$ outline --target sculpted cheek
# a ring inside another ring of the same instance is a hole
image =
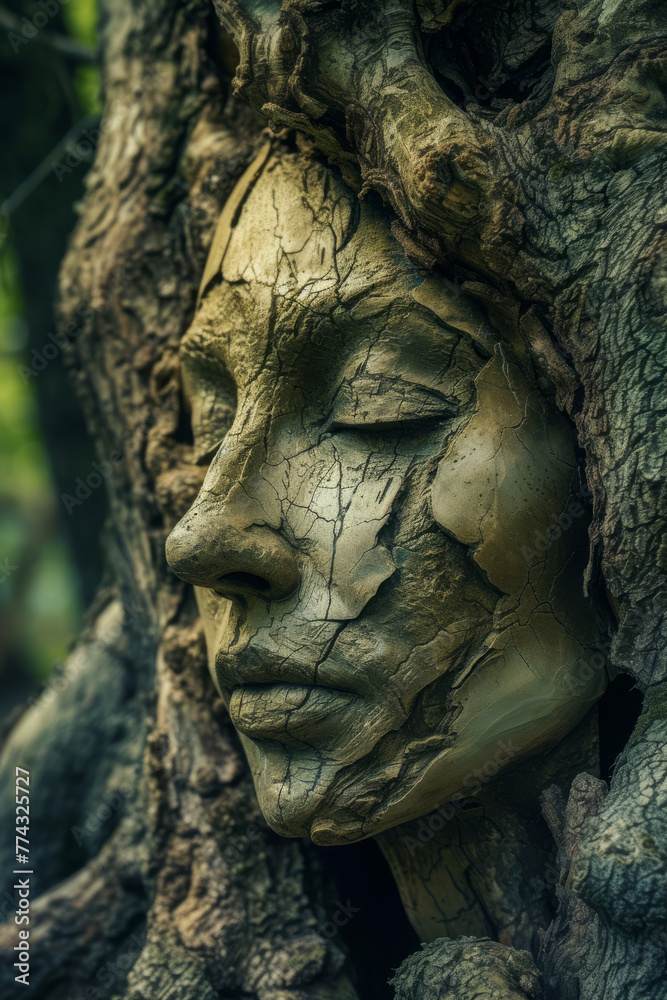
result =
[[[352,487],[350,503],[344,511],[338,524],[331,578],[331,609],[330,616],[337,619],[357,617],[382,583],[392,575],[396,568],[389,549],[378,541],[378,536],[388,519],[401,480],[400,476],[387,476],[384,480],[372,481],[362,481]]]
[[[338,447],[330,440],[263,470],[263,479],[270,484],[279,499],[283,521],[304,559],[301,606],[311,619],[347,620],[357,617],[382,584],[396,569],[390,551],[377,538],[388,519],[402,480],[393,457],[389,460],[362,454],[348,446]]]
[[[507,594],[519,594],[527,582],[531,567],[542,558],[537,551],[526,557],[535,537],[549,537],[567,505],[572,477],[576,467],[572,433],[567,421],[536,392],[531,390],[518,367],[510,363],[502,345],[496,345],[493,357],[476,378],[477,399],[475,412],[468,422],[452,440],[439,466],[432,488],[432,509],[435,520],[452,536],[472,549],[473,557],[492,585]]]

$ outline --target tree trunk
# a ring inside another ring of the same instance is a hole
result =
[[[177,346],[190,322],[214,224],[234,184],[266,139],[266,117],[274,129],[297,128],[363,197],[373,188],[396,212],[395,230],[409,256],[456,279],[506,317],[506,335],[531,356],[577,429],[594,500],[590,572],[600,569],[619,620],[611,660],[646,692],[646,711],[615,769],[610,788],[588,774],[577,777],[568,800],[554,788],[545,794],[545,814],[559,851],[558,915],[545,935],[536,966],[528,954],[485,940],[438,941],[406,961],[393,982],[398,1000],[478,996],[555,998],[659,1000],[664,988],[667,881],[665,654],[665,236],[667,16],[659,0],[492,3],[287,0],[261,4],[216,1],[227,35],[204,2],[136,4],[115,0],[102,9],[105,114],[77,228],[62,267],[60,308],[71,370],[99,455],[62,497],[73,517],[97,490],[107,489],[111,512],[103,538],[109,578],[63,671],[12,729],[2,754],[2,807],[13,823],[15,766],[30,771],[30,983],[36,998],[127,998],[302,1000],[392,996],[383,983],[417,945],[403,922],[390,929],[396,898],[368,900],[361,871],[378,865],[371,892],[389,876],[367,846],[323,850],[275,836],[262,820],[239,745],[209,678],[194,599],[165,565],[164,539],[199,490],[205,469],[194,461],[179,386]],[[0,844],[4,876],[0,979],[4,991],[13,985],[15,853],[11,828]],[[351,923],[347,946],[337,926]]]

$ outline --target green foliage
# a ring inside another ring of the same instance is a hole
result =
[[[93,49],[97,49],[97,9],[96,0],[70,0],[70,2],[62,7],[63,19],[69,35],[76,40],[89,46]],[[100,74],[97,66],[81,65],[75,69],[74,80],[77,96],[84,113],[101,112],[100,91]]]
[[[20,285],[34,265],[30,243],[25,241],[26,225],[45,197],[54,240],[63,239],[62,224],[69,225],[68,204],[72,197],[72,185],[58,188],[50,211],[47,190],[54,181],[47,152],[74,125],[100,109],[100,69],[86,59],[86,53],[97,50],[97,0],[69,0],[37,35],[28,35],[18,46],[3,46],[4,73],[16,81],[15,105],[20,110],[12,124],[13,158],[1,159],[2,196],[11,196],[0,218],[0,648],[4,663],[2,678],[14,681],[23,673],[42,680],[65,654],[71,637],[78,632],[81,622],[81,588],[62,534],[62,506],[58,500],[40,425],[36,388],[43,406],[43,384],[28,376],[29,342],[48,321],[48,310],[25,309]],[[38,270],[50,288],[43,293],[50,299],[55,259],[52,246],[43,246]],[[81,47],[82,60],[62,55],[49,41],[52,34],[55,40],[66,35]],[[39,8],[26,9],[29,22]]]
[[[92,47],[97,47],[97,9],[95,0],[71,0],[71,2],[62,6],[63,18],[69,35],[74,38]]]
[[[25,363],[26,328],[17,272],[10,245],[5,241],[0,261],[0,475],[0,617],[3,622],[5,651],[35,678],[44,679],[56,661],[64,658],[70,638],[80,626],[81,611],[77,582],[65,547],[58,533],[57,502],[39,424],[33,382],[20,373]]]

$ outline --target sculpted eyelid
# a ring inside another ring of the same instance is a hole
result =
[[[376,384],[379,391],[373,391],[374,387],[363,386],[357,388],[349,383],[343,385],[338,392],[334,404],[334,409],[362,410],[366,406],[372,406],[382,399],[383,405],[395,406],[411,414],[419,415],[417,411],[426,409],[427,413],[433,413],[439,409],[451,412],[459,409],[458,401],[446,397],[436,389],[402,381],[395,381],[383,386],[381,381]]]

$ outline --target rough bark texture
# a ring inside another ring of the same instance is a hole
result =
[[[182,441],[176,348],[191,316],[212,227],[230,189],[262,141],[262,123],[241,105],[227,105],[223,58],[206,5],[134,7],[116,2],[105,11],[104,44],[106,118],[78,227],[62,272],[63,328],[74,322],[79,330],[71,345],[72,374],[98,446],[98,463],[109,462],[110,519],[105,543],[114,584],[91,611],[90,630],[68,660],[63,677],[15,726],[4,749],[3,816],[13,817],[14,765],[30,768],[32,790],[31,841],[34,872],[32,989],[38,995],[55,999],[94,989],[97,995],[315,997],[354,996],[340,970],[343,953],[316,930],[328,911],[317,912],[317,880],[308,881],[299,844],[273,837],[261,821],[241,756],[214,704],[194,608],[164,562],[164,537],[195,495],[203,470],[188,462],[189,446]],[[15,986],[11,956],[16,936],[12,905],[4,904],[2,992]],[[3,838],[5,889],[12,889],[13,852],[9,834]]]
[[[409,256],[458,280],[506,316],[506,337],[532,357],[578,430],[594,500],[590,573],[601,573],[620,620],[611,658],[647,692],[647,713],[616,767],[610,789],[589,776],[579,776],[566,803],[557,791],[546,793],[544,810],[559,849],[559,915],[543,938],[539,977],[528,955],[485,940],[437,942],[405,962],[394,983],[397,998],[445,997],[658,999],[664,992],[667,878],[665,661],[665,298],[667,13],[660,0],[490,3],[287,0],[264,4],[218,0],[217,10],[241,52],[235,89],[256,111],[231,98],[232,47],[203,2],[143,4],[115,0],[102,9],[106,121],[62,277],[62,322],[81,328],[70,349],[71,372],[107,475],[111,514],[105,538],[110,579],[61,678],[14,727],[3,751],[2,813],[13,817],[14,765],[31,769],[33,890],[32,995],[59,1000],[93,989],[92,997],[293,1000],[364,996],[352,984],[341,949],[322,930],[335,903],[306,847],[270,834],[259,815],[246,767],[207,675],[195,604],[165,566],[164,537],[195,496],[205,470],[193,458],[180,399],[177,346],[190,321],[213,225],[233,185],[260,146],[266,116],[274,128],[297,127],[361,194],[377,190],[397,214],[395,229]],[[0,937],[2,993],[13,987],[14,910],[5,903]],[[9,835],[0,842],[3,875],[14,867]]]
[[[529,953],[507,947],[488,940],[461,937],[455,940],[440,939],[427,946],[423,946],[423,951],[405,961],[396,980],[396,1000],[412,1000],[418,996],[421,1000],[457,1000],[461,997],[500,997],[509,1000],[542,1000],[543,996],[537,971]]]

